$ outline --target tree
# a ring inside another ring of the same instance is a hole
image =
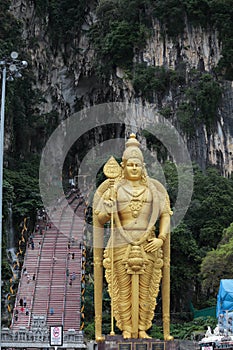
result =
[[[181,223],[171,234],[171,304],[172,313],[173,312],[189,311],[190,305],[194,292],[197,281],[196,281],[199,269],[199,265],[201,261],[200,251],[199,251],[197,243],[192,235],[192,233],[185,223]]]
[[[232,181],[221,176],[219,172],[216,168],[208,168],[204,174],[201,170],[196,167],[194,170],[194,190],[191,204],[186,216],[185,221],[186,223],[191,229],[200,249],[207,251],[216,248],[222,237],[222,233],[223,229],[230,225],[232,216],[233,204],[233,185]]]
[[[233,223],[231,223],[229,227],[223,231],[223,237],[219,244],[218,244],[217,248],[207,253],[206,257],[202,260],[200,275],[202,279],[202,287],[204,291],[208,297],[216,297],[219,287],[220,279],[232,279],[233,277],[232,265],[233,253]]]

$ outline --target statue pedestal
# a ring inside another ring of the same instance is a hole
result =
[[[177,350],[179,349],[179,345],[178,341],[167,341],[151,339],[125,339],[120,335],[110,336],[108,335],[103,342],[98,342],[98,350]]]

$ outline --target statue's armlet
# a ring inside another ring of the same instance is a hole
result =
[[[162,211],[160,215],[160,226],[158,238],[163,240],[163,242],[165,241],[167,237],[170,232],[170,217],[173,213],[171,210],[170,206],[170,202],[168,194],[166,194],[165,203],[165,204]]]
[[[170,206],[170,200],[168,195],[166,192],[165,200],[165,204],[163,209],[161,215],[169,215],[169,216],[173,215],[173,213]]]

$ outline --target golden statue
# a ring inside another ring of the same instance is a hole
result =
[[[151,326],[160,285],[162,279],[162,300],[164,340],[172,340],[173,338],[170,334],[170,218],[171,214],[170,203],[167,192],[161,183],[147,176],[142,153],[140,149],[140,144],[133,133],[131,134],[122,157],[122,162],[120,166],[112,156],[104,167],[104,172],[108,179],[99,186],[95,194],[93,203],[94,239],[95,322],[96,340],[99,341],[103,340],[102,331],[102,305],[103,265],[105,269],[105,275],[108,285],[108,289],[111,299],[112,327],[110,335],[114,335],[113,317],[116,321],[116,325],[122,332],[123,339],[136,338],[150,338],[146,332]],[[111,226],[111,236],[105,249],[103,248],[104,232],[104,225],[109,221]],[[159,218],[159,233],[155,234],[155,223]]]

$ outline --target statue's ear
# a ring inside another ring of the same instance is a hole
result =
[[[123,169],[124,169],[124,162],[121,162],[120,164]]]

